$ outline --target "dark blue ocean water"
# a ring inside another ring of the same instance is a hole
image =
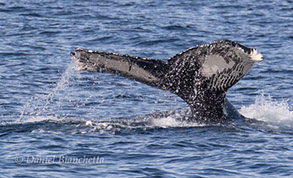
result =
[[[78,1],[35,0],[19,1],[9,0],[0,2],[0,177],[234,177],[293,177],[293,89],[293,1],[288,1],[218,1],[214,0],[202,1],[183,1],[179,0],[157,1],[152,0],[142,1]],[[232,104],[248,119],[219,126],[199,125],[195,123],[182,123],[175,119],[183,117],[188,106],[177,96],[148,86],[113,75],[75,71],[69,53],[77,47],[166,60],[173,55],[193,46],[210,43],[222,39],[229,39],[250,47],[256,48],[264,55],[264,61],[257,63],[247,75],[228,92],[228,97]]]

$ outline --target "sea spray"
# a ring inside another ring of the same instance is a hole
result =
[[[261,121],[269,123],[273,126],[276,127],[286,127],[293,128],[293,112],[290,108],[289,103],[288,105],[288,100],[284,100],[280,102],[275,101],[270,97],[272,96],[265,96],[262,92],[262,94],[256,97],[255,102],[254,104],[247,106],[242,106],[240,110],[241,114],[248,118],[253,118],[259,121]]]
[[[74,68],[74,64],[72,61],[66,68],[62,74],[54,89],[47,94],[37,94],[31,97],[26,103],[23,107],[21,112],[20,114],[19,121],[23,121],[23,120],[27,115],[29,118],[34,117],[39,117],[43,116],[46,117],[47,115],[46,111],[47,111],[49,106],[53,101],[54,98],[57,93],[63,90],[69,85],[69,82],[73,74]]]
[[[67,86],[68,86],[70,78],[71,77],[74,70],[74,64],[72,63],[70,63],[65,70],[61,76],[60,79],[57,84],[55,88],[47,95],[46,99],[46,103],[44,107],[43,106],[43,110],[46,110],[47,106],[53,101],[53,99],[57,92],[63,89]]]

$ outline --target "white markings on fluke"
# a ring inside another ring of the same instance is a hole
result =
[[[262,54],[257,51],[256,49],[252,49],[251,53],[250,54],[251,60],[257,62],[259,62],[263,60],[263,58]]]

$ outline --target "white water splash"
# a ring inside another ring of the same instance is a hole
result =
[[[262,121],[270,124],[271,127],[280,127],[293,128],[293,112],[290,108],[289,103],[288,105],[288,100],[284,100],[280,102],[275,101],[270,97],[272,96],[268,96],[266,97],[262,92],[262,94],[256,97],[255,103],[249,106],[242,106],[240,110],[241,114],[248,118],[253,118],[259,121]]]
[[[30,98],[27,103],[26,103],[22,109],[19,119],[20,122],[25,116],[27,116],[34,117],[43,115],[53,101],[54,97],[58,92],[62,90],[67,86],[68,86],[70,79],[72,76],[74,69],[74,63],[70,63],[62,74],[54,89],[46,95],[40,94],[38,94]]]
[[[167,116],[169,117],[166,117],[155,119],[152,120],[153,127],[166,128],[174,127],[178,127],[182,126],[183,123],[178,121],[177,119],[172,116]]]
[[[202,124],[195,122],[189,122],[183,119],[185,115],[191,114],[187,112],[187,110],[180,110],[173,112],[171,110],[170,115],[165,115],[167,116],[157,118],[155,117],[151,119],[151,125],[152,127],[163,128],[182,127],[195,127],[206,126],[206,124]]]
[[[52,102],[54,95],[59,91],[66,87],[69,83],[70,77],[71,77],[74,70],[74,64],[71,62],[67,67],[61,76],[60,80],[58,81],[57,85],[48,95],[46,101],[46,103],[43,109],[46,109],[47,105],[51,103],[49,102]]]

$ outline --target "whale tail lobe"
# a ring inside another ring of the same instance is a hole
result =
[[[168,66],[166,62],[159,60],[142,58],[140,57],[135,57],[127,55],[122,55],[114,53],[110,53],[94,51],[77,48],[74,52],[71,52],[71,55],[75,62],[77,70],[86,70],[92,72],[109,73],[122,76],[154,87],[160,87],[160,79],[164,77],[164,76],[168,70]]]

